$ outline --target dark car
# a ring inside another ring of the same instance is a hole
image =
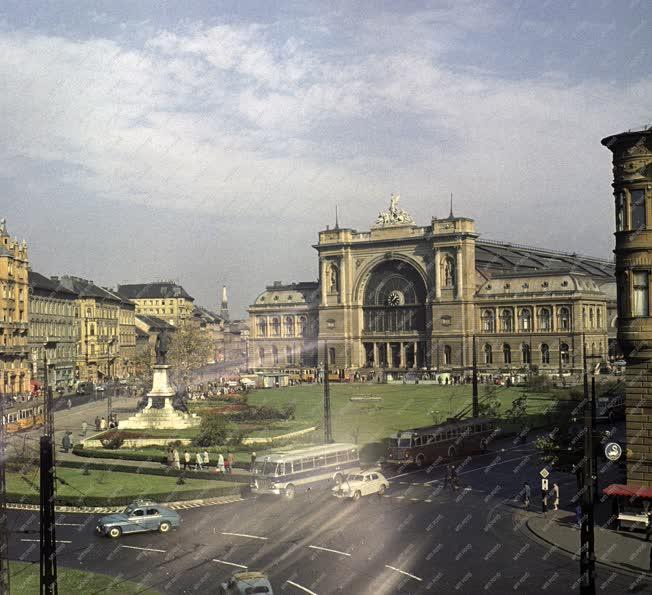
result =
[[[227,582],[221,584],[219,591],[220,595],[247,595],[260,594],[273,595],[272,587],[266,575],[260,572],[250,571],[235,573]]]
[[[181,516],[174,511],[152,502],[144,501],[138,501],[129,505],[123,513],[110,514],[99,519],[96,528],[99,534],[118,539],[122,534],[156,531],[167,534],[172,528],[178,528],[181,524]]]

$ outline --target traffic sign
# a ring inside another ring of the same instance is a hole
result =
[[[605,450],[605,456],[611,461],[617,461],[622,455],[622,449],[619,443],[611,442],[606,445]]]
[[[549,475],[550,474],[547,468],[543,468],[540,472],[540,476],[544,479],[546,479]]]
[[[542,491],[546,491],[549,489],[548,480],[549,479],[542,479],[541,482],[541,487]]]

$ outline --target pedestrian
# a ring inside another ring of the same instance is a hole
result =
[[[83,421],[82,424],[82,436],[86,438],[88,425],[86,421]]]
[[[230,453],[227,453],[227,455],[224,459],[224,470],[225,474],[230,474],[231,472],[231,463],[230,456],[229,458]]]
[[[223,455],[219,452],[218,458],[218,462],[217,466],[218,470],[218,473],[225,473],[225,463]]]
[[[67,408],[70,410],[72,407],[72,403],[70,397],[67,401]]]
[[[62,440],[62,448],[64,453],[68,453],[70,446],[70,440],[68,432],[66,432],[63,437]]]
[[[531,494],[531,490],[528,481],[524,482],[523,491],[523,502],[525,510],[529,511],[530,500]]]
[[[578,529],[581,528],[582,516],[582,508],[580,503],[578,502],[575,509],[576,517],[576,525]]]
[[[546,489],[542,489],[541,491],[542,505],[542,512],[544,515],[547,511],[548,497],[548,492]]]
[[[173,458],[174,468],[178,470],[180,470],[180,457],[179,452],[175,447],[173,450]]]
[[[174,463],[172,449],[168,448],[166,454],[166,458],[168,467],[172,467]]]
[[[100,431],[103,431],[107,429],[107,422],[105,418],[103,416],[100,421]]]
[[[553,506],[555,511],[558,510],[560,499],[560,493],[558,484],[556,483],[557,482],[553,483]]]
[[[455,465],[451,465],[451,483],[453,491],[457,491],[458,487],[458,475],[457,470]]]
[[[195,455],[196,465],[195,470],[197,471],[201,471],[202,469],[202,454],[199,450]]]
[[[445,490],[448,486],[450,482],[451,478],[451,468],[450,464],[446,464],[446,468],[444,480],[444,488]]]
[[[98,433],[100,430],[100,428],[101,420],[99,416],[96,416],[95,421],[94,419],[95,424],[95,428]]]
[[[204,466],[208,467],[210,462],[209,454],[207,450],[204,450],[203,455],[203,462]]]
[[[189,468],[190,464],[190,454],[186,449],[184,452],[184,457],[183,470],[185,471]]]
[[[251,472],[253,473],[255,467],[256,457],[256,453],[255,451],[251,453]]]

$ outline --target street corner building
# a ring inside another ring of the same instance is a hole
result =
[[[652,319],[650,315],[650,278],[652,267],[652,130],[646,129],[617,134],[604,138],[601,143],[613,152],[613,187],[615,203],[615,244],[618,309],[618,323],[617,336],[627,362],[626,376],[627,478],[628,483],[652,487],[652,435],[650,431],[652,418]]]
[[[608,358],[616,349],[616,295],[614,262],[605,259],[482,239],[476,231],[474,219],[453,215],[432,219],[429,225],[418,226],[407,212],[398,207],[399,196],[393,196],[388,211],[381,211],[369,232],[335,226],[319,232],[317,245],[319,281],[285,284],[274,282],[249,306],[250,337],[248,351],[249,368],[264,373],[287,369],[316,367],[325,362],[342,377],[364,372],[381,371],[397,379],[406,374],[468,374],[472,367],[474,335],[480,374],[509,374],[536,369],[548,375],[580,374],[585,350],[595,357]]]

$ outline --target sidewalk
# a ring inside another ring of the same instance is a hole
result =
[[[629,573],[649,572],[650,553],[652,546],[652,542],[646,542],[644,532],[637,531],[629,532],[617,532],[612,529],[603,528],[596,520],[595,531],[595,552],[596,562]],[[519,525],[525,525],[532,535],[569,554],[575,559],[579,560],[580,548],[580,532],[575,523],[575,514],[565,510],[550,510],[545,514],[534,512],[526,512],[521,510],[515,513],[515,519]]]

